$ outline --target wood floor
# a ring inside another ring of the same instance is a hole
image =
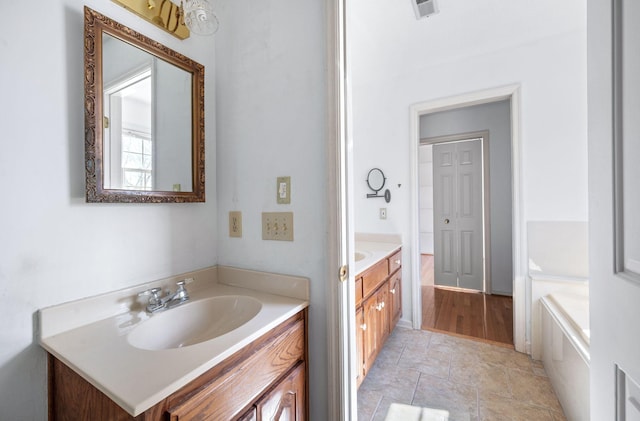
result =
[[[513,313],[512,298],[498,295],[490,295],[479,292],[433,286],[433,282],[425,282],[422,277],[424,275],[433,279],[433,256],[422,255],[421,282],[422,286],[422,329],[446,333],[478,339],[482,341],[513,348]]]

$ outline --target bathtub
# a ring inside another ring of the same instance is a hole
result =
[[[589,346],[590,339],[589,320],[589,307],[588,288],[576,287],[562,290],[542,297],[540,301],[542,359],[545,370],[552,384],[568,420],[589,420],[589,363],[590,359]]]

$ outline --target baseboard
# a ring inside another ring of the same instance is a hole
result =
[[[412,322],[409,321],[405,319],[400,319],[397,324],[398,327],[409,329],[413,329],[413,327]]]

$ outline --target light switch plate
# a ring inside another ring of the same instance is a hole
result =
[[[242,215],[240,211],[229,211],[229,236],[238,238],[242,237]]]
[[[266,240],[293,241],[293,212],[262,212],[262,239]]]
[[[277,177],[277,204],[291,204],[291,180],[290,176],[283,176],[281,177]]]

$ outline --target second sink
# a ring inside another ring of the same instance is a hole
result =
[[[214,297],[189,303],[153,316],[129,333],[127,337],[129,344],[137,348],[148,350],[158,350],[179,348],[197,344],[215,338],[231,331],[243,325],[255,317],[263,306],[257,299],[247,296],[235,295]]]

